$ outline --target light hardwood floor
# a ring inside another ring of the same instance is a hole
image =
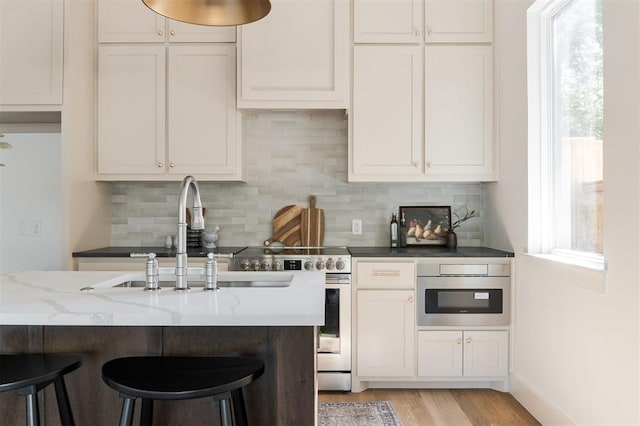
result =
[[[394,408],[404,426],[453,425],[457,426],[474,425],[541,425],[511,394],[485,389],[370,389],[360,393],[328,392],[319,392],[319,402],[391,401]]]

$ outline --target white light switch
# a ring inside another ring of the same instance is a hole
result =
[[[20,231],[19,236],[33,236],[37,237],[41,236],[41,219],[26,219],[20,221],[20,225],[19,227]]]

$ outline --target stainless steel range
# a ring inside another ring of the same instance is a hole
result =
[[[349,251],[343,247],[250,247],[234,256],[232,269],[242,271],[325,271],[326,294],[325,303],[325,325],[318,329],[318,385],[320,390],[338,390],[349,391],[351,387],[351,257]]]

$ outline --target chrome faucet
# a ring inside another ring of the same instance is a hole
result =
[[[191,228],[195,230],[201,230],[205,228],[202,205],[201,199],[197,182],[195,178],[191,176],[186,176],[183,180],[179,196],[178,215],[178,225],[176,263],[175,276],[176,274],[176,283],[175,290],[188,290],[188,265],[186,241],[187,233],[186,209],[187,197],[190,189],[193,190],[193,211],[191,223]]]

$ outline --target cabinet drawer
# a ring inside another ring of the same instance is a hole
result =
[[[397,288],[414,289],[416,277],[414,262],[390,262],[386,263],[376,262],[364,262],[357,264],[357,284],[358,288]]]

